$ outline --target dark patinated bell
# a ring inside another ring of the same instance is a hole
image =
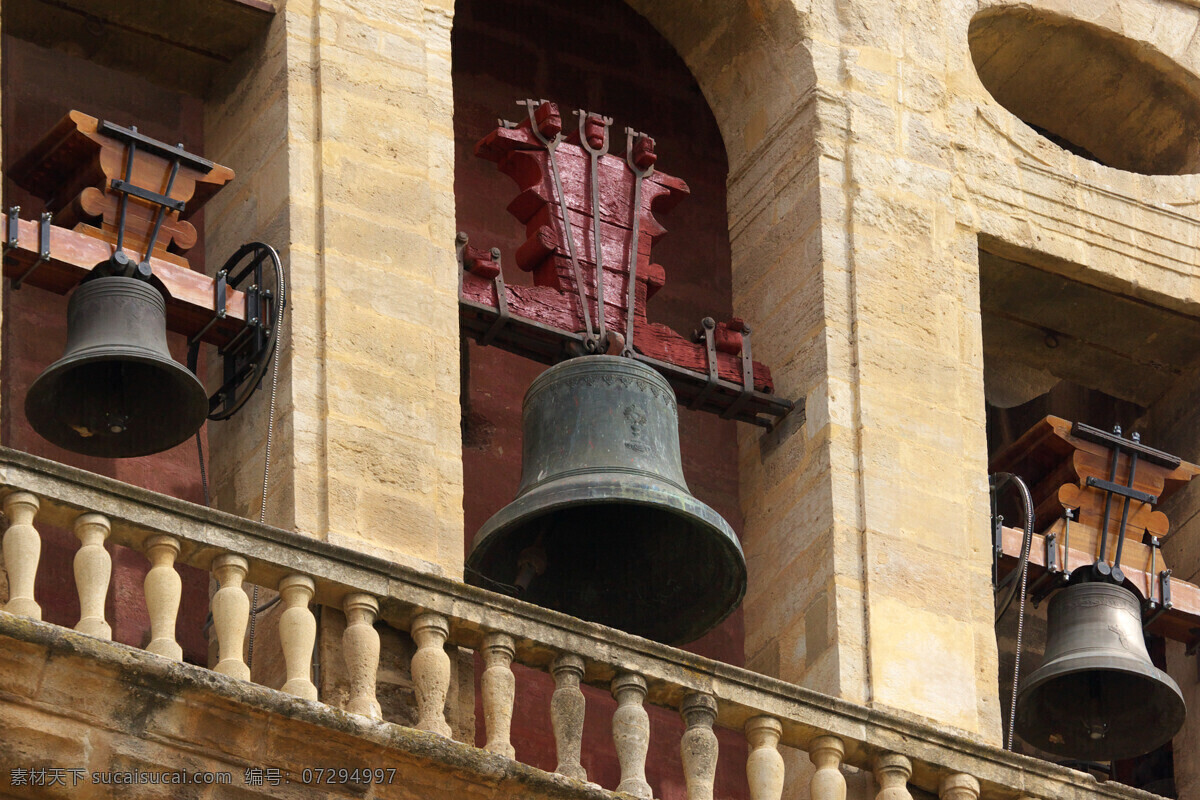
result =
[[[194,374],[173,359],[167,347],[165,303],[160,291],[145,281],[123,277],[101,277],[80,284],[69,300],[67,318],[67,342],[64,354],[32,383],[25,398],[25,413],[34,430],[53,444],[84,455],[116,458],[146,455],[171,448],[195,434],[207,417],[209,405],[205,389]]]
[[[532,383],[523,401],[523,477],[516,499],[487,521],[474,538],[467,569],[490,580],[522,587],[521,599],[672,645],[692,641],[714,627],[738,606],[746,589],[746,566],[740,544],[726,520],[689,493],[682,471],[675,395],[666,380],[651,368],[626,357],[588,356],[563,362],[547,370]]]
[[[1027,743],[1051,753],[1078,760],[1101,761],[1133,757],[1154,750],[1172,738],[1184,722],[1186,706],[1176,682],[1151,662],[1143,637],[1140,603],[1132,592],[1115,584],[1095,582],[1074,584],[1060,591],[1049,604],[1047,641],[1043,665],[1020,684],[1016,710],[1016,731]]]

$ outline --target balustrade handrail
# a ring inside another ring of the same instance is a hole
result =
[[[916,715],[860,705],[502,595],[293,532],[258,523],[7,448],[0,448],[0,499],[17,491],[38,497],[37,521],[76,529],[82,514],[103,515],[111,525],[110,541],[142,550],[176,541],[180,547],[174,561],[207,570],[244,562],[244,580],[273,588],[285,581],[285,605],[306,608],[308,601],[330,606],[365,609],[368,628],[374,613],[395,627],[412,632],[422,652],[440,651],[442,642],[482,651],[487,647],[510,652],[511,661],[555,674],[561,691],[572,692],[571,674],[583,683],[609,689],[617,676],[639,676],[645,682],[645,701],[678,710],[704,696],[715,699],[715,725],[739,730],[763,727],[755,718],[771,717],[779,722],[779,743],[815,753],[829,749],[833,736],[845,747],[840,762],[875,771],[882,782],[896,767],[887,759],[903,755],[912,763],[909,783],[931,792],[957,791],[954,777],[974,776],[984,798],[1064,798],[1082,794],[1131,800],[1147,795],[1118,783],[1097,783],[1091,776],[1037,759],[1012,753]],[[449,734],[436,701],[424,704],[440,716],[416,727]],[[436,671],[442,667],[432,663],[421,668]]]

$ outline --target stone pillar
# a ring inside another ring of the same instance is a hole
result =
[[[619,704],[613,715],[612,726],[614,743],[621,769],[621,780],[616,790],[649,800],[654,795],[647,781],[645,772],[650,736],[650,724],[648,714],[643,705],[647,690],[646,682],[641,676],[633,673],[618,673],[612,683],[611,692]]]
[[[859,0],[837,0],[707,9],[679,0],[636,0],[632,3],[676,46],[696,76],[722,128],[729,157],[729,203],[734,312],[754,325],[753,355],[771,365],[778,394],[807,399],[806,414],[786,419],[773,433],[740,426],[742,535],[750,577],[745,606],[747,666],[848,700],[918,713],[1000,743],[1000,730],[991,591],[976,230],[955,204],[954,135],[946,123],[947,107],[970,65],[965,29],[976,6],[921,0],[919,9]]]
[[[244,240],[263,239],[281,248],[292,286],[283,342],[268,522],[454,578],[461,575],[463,531],[458,359],[457,266],[454,253],[453,142],[450,43],[453,0],[384,0],[366,5],[348,0],[291,0],[282,7],[252,67],[207,105],[206,153],[237,170],[238,179],[206,208],[208,263],[219,264]],[[268,391],[263,390],[229,427],[211,431],[217,506],[256,518],[262,479],[262,449]]]
[[[449,632],[449,622],[444,616],[430,611],[418,616],[413,622],[411,634],[418,648],[411,661],[411,669],[419,715],[416,728],[450,738],[451,729],[445,718],[444,709],[450,683],[451,673],[450,659],[444,648]]]
[[[7,574],[9,598],[4,607],[5,611],[30,617],[39,621],[42,617],[41,607],[34,599],[36,573],[41,551],[40,534],[32,524],[40,505],[36,496],[26,492],[14,492],[3,497],[3,507],[9,523],[4,535],[2,543],[5,570]]]
[[[211,603],[214,626],[218,640],[219,658],[214,671],[243,680],[250,680],[250,670],[242,657],[250,607],[250,600],[242,584],[248,569],[248,560],[236,554],[225,554],[213,559],[213,574],[220,587],[215,593]]]
[[[181,549],[180,539],[169,535],[161,534],[150,537],[146,543],[146,553],[151,565],[144,581],[145,600],[149,615],[152,638],[145,650],[177,661],[182,661],[182,648],[176,640],[176,626],[178,611],[181,600],[182,582],[174,565]]]
[[[511,666],[515,653],[515,644],[512,636],[502,632],[491,632],[484,637],[483,656],[485,668],[481,677],[483,709],[487,739],[485,750],[511,758],[515,758],[515,750],[509,739],[515,699],[515,678]]]
[[[75,630],[103,639],[112,640],[112,630],[105,618],[105,603],[111,578],[112,561],[103,544],[111,531],[111,523],[102,514],[84,513],[75,520],[75,532],[81,543],[81,548],[76,552],[73,568],[80,604],[81,616]]]

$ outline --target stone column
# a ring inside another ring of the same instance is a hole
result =
[[[4,607],[5,611],[30,617],[38,620],[42,619],[41,609],[34,596],[36,574],[41,550],[41,537],[32,523],[39,507],[39,502],[35,495],[25,492],[15,492],[3,497],[3,507],[9,522],[2,541],[4,564],[8,578],[9,598]]]
[[[510,731],[515,698],[515,679],[511,666],[515,653],[515,642],[510,635],[500,632],[491,632],[484,637],[483,656],[485,668],[481,677],[483,707],[487,738],[484,750],[515,759],[515,751],[510,741]]]
[[[173,564],[181,549],[180,540],[175,537],[163,534],[150,537],[147,541],[146,554],[152,565],[144,581],[145,598],[150,620],[152,638],[145,650],[177,661],[182,661],[182,647],[177,643],[175,630],[182,589],[182,582]]]
[[[112,639],[112,630],[105,618],[105,602],[111,578],[112,561],[103,544],[111,531],[111,523],[102,514],[84,513],[75,520],[75,532],[81,543],[81,548],[76,552],[73,568],[80,603],[81,617],[75,629],[83,633],[107,640]]]

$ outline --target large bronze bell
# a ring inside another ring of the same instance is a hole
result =
[[[522,479],[516,499],[491,517],[476,534],[467,567],[487,579],[520,587],[524,600],[672,645],[692,641],[714,627],[738,606],[746,589],[746,566],[740,544],[726,520],[689,493],[681,467],[676,400],[670,385],[656,371],[629,358],[590,356],[566,361],[548,369],[532,383],[524,398]]]
[[[194,374],[173,359],[167,347],[165,303],[160,291],[145,281],[124,277],[101,277],[84,282],[73,293],[68,303],[66,348],[62,357],[40,374],[27,391],[25,413],[34,430],[55,445],[86,455],[117,458],[147,455],[178,445],[196,432],[207,417],[209,405],[205,389]]]
[[[1111,583],[1095,582],[1070,585],[1051,599],[1048,611],[1048,632],[1043,664],[1019,688],[1016,711],[1016,732],[1027,742],[1045,751],[1074,759],[1100,761],[1126,758],[1147,753],[1170,740],[1183,724],[1186,710],[1181,691],[1169,675],[1152,665],[1143,637],[1140,604],[1131,591]]]

